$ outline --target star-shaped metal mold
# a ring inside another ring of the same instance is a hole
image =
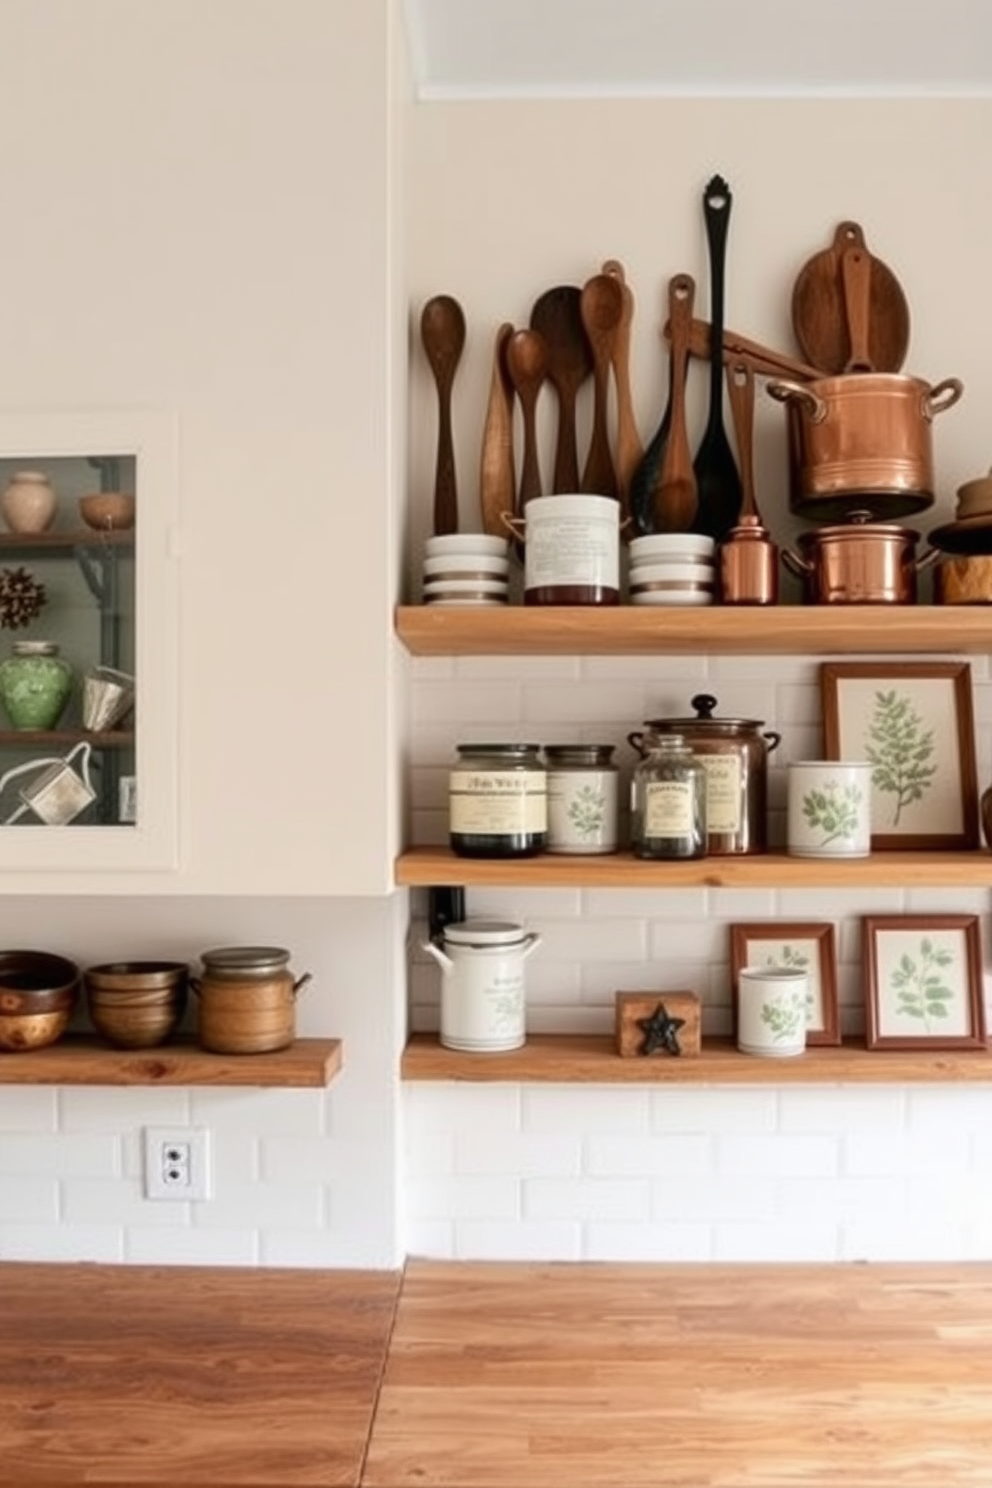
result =
[[[659,1001],[654,1013],[648,1017],[635,1020],[645,1036],[640,1052],[643,1055],[651,1055],[661,1050],[679,1057],[682,1053],[677,1036],[687,1020],[669,1015],[663,1001]]]

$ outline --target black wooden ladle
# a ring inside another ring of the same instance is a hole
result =
[[[714,348],[717,354],[710,357],[710,403],[708,420],[693,463],[698,489],[698,503],[692,530],[712,537],[720,543],[737,523],[742,501],[742,482],[723,419],[724,376],[721,351],[724,332],[724,281],[726,246],[732,195],[727,182],[715,174],[704,189],[703,205],[711,272],[711,354]]]

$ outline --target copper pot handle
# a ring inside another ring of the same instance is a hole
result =
[[[938,414],[948,410],[958,402],[963,394],[963,384],[959,379],[951,377],[943,380],[923,394],[922,403],[923,417],[930,420]]]
[[[943,550],[930,547],[917,559],[914,562],[914,571],[918,573],[929,567],[943,555]]]
[[[774,379],[766,383],[767,392],[778,401],[784,403],[795,401],[801,405],[813,424],[821,423],[827,416],[827,404],[807,386],[784,379]]]
[[[792,550],[784,547],[781,551],[781,557],[784,564],[792,573],[801,578],[805,578],[814,572],[815,565],[808,560],[804,559]]]

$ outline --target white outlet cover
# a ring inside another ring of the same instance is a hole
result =
[[[205,1128],[145,1128],[143,1132],[144,1174],[144,1194],[147,1199],[176,1202],[199,1201],[211,1198],[210,1132]],[[178,1156],[171,1163],[168,1155],[171,1148]]]

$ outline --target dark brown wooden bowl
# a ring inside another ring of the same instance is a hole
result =
[[[28,950],[0,951],[0,1049],[13,1052],[46,1046],[61,1037],[68,1027],[79,996],[79,968],[71,960],[54,954]]]

